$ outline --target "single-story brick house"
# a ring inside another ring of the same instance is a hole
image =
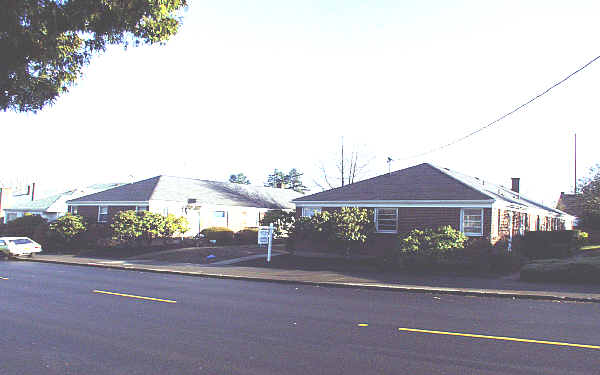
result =
[[[292,200],[303,195],[292,190],[228,183],[162,175],[124,185],[98,193],[81,197],[67,202],[71,213],[85,216],[90,222],[107,223],[117,212],[126,210],[147,211],[186,217],[190,224],[190,230],[185,236],[193,236],[205,228],[215,226],[226,227],[235,231],[248,227],[255,227],[259,225],[259,220],[266,211],[274,209],[292,210],[296,207]]]
[[[5,223],[26,215],[38,215],[51,222],[65,215],[68,211],[67,200],[71,200],[79,197],[106,190],[124,184],[120,183],[107,183],[103,184],[96,184],[81,188],[74,189],[56,194],[48,195],[42,195],[42,194],[34,195],[35,184],[28,186],[27,193],[19,194],[15,194],[7,200],[1,207]]]
[[[511,189],[427,163],[418,165],[333,189],[295,199],[297,216],[311,216],[316,212],[347,207],[373,208],[376,231],[380,238],[396,237],[415,228],[436,228],[443,225],[449,225],[461,231],[470,237],[489,237],[493,243],[504,237],[514,236],[525,231],[571,229],[574,217],[563,212],[543,205],[523,196],[519,192],[519,178],[513,178]]]

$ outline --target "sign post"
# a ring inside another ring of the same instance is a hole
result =
[[[269,227],[268,236],[268,245],[267,262],[269,263],[271,259],[272,248],[273,232],[273,223],[270,223]]]

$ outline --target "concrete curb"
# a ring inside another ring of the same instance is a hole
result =
[[[425,293],[470,296],[544,300],[600,303],[600,294],[592,296],[575,293],[566,293],[534,291],[481,289],[463,288],[433,287],[412,285],[350,282],[314,281],[280,278],[275,278],[204,272],[182,271],[149,267],[142,267],[135,265],[124,266],[120,265],[69,262],[63,261],[31,258],[33,259],[17,259],[21,261],[48,263],[124,270],[201,277],[278,283],[347,288],[373,289],[414,293]]]

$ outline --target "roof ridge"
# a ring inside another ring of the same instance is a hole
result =
[[[471,184],[467,184],[466,182],[462,181],[446,171],[444,168],[442,168],[430,163],[424,163],[439,171],[445,175],[449,177],[463,185],[468,187],[478,192],[487,196],[495,201],[496,199],[493,195],[486,191],[477,187],[472,186]],[[473,178],[477,178],[476,177],[465,175],[465,176]],[[455,173],[459,173],[461,172],[457,172]]]

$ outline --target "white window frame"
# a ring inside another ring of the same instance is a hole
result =
[[[479,236],[479,237],[483,236],[484,226],[484,209],[482,208],[461,208],[460,215],[460,231],[464,233],[465,235],[474,237],[475,236]],[[464,229],[464,211],[467,210],[480,210],[481,220],[481,230],[479,233],[473,232],[465,232]]]
[[[98,206],[98,223],[104,223],[108,222],[108,206]],[[101,216],[102,215],[106,215],[106,220],[100,220]],[[103,210],[107,211],[105,212],[107,213],[102,213]]]
[[[315,213],[319,213],[322,212],[322,207],[302,207],[302,217],[310,217],[314,216]]]
[[[390,233],[395,234],[393,233],[398,233],[398,208],[391,207],[387,207],[385,208],[375,208],[374,217],[375,224],[377,233]],[[394,230],[380,230],[379,227],[378,217],[378,213],[380,209],[390,210],[394,210],[396,216],[395,221],[396,221]]]
[[[71,206],[71,211],[69,212],[73,215],[78,215],[78,206]]]

